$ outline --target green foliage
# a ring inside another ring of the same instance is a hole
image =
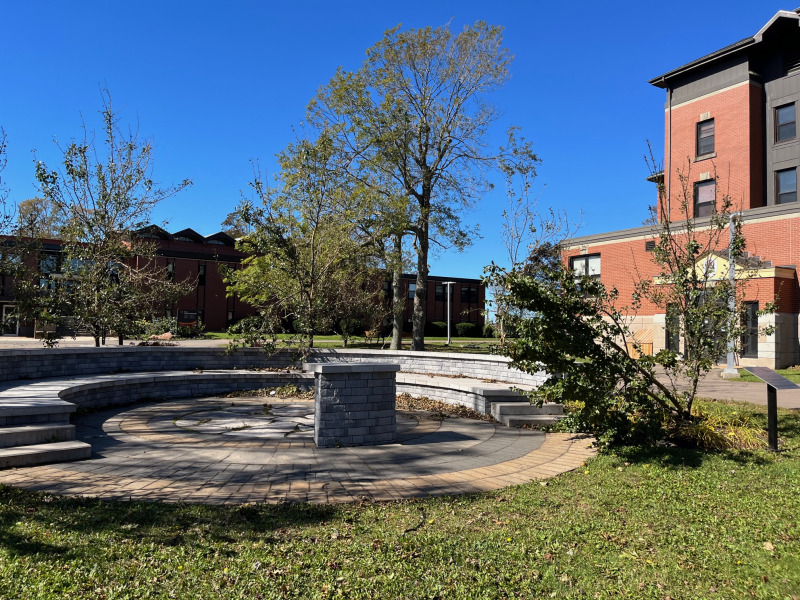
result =
[[[279,157],[281,164],[280,187],[271,190],[258,173],[252,185],[259,204],[244,201],[239,210],[240,220],[251,232],[237,242],[237,246],[249,255],[243,262],[244,268],[228,272],[225,277],[229,293],[258,308],[263,319],[273,324],[279,321],[289,321],[308,347],[313,347],[315,334],[333,331],[342,320],[349,324],[357,320],[372,322],[381,318],[382,278],[370,260],[369,245],[361,234],[360,226],[372,211],[371,198],[364,190],[353,186],[343,175],[330,136],[324,133],[314,141],[302,140],[289,146]]]
[[[176,317],[157,317],[147,320],[141,320],[137,323],[138,335],[141,339],[147,340],[152,336],[158,336],[170,332],[175,333],[178,329]]]
[[[536,402],[581,402],[582,408],[573,416],[582,429],[595,435],[601,444],[639,443],[663,438],[661,428],[670,411],[680,409],[679,398],[671,395],[656,380],[651,356],[636,361],[618,341],[626,332],[621,314],[613,308],[614,293],[607,292],[599,281],[587,277],[578,279],[560,263],[548,262],[539,265],[535,272],[517,271],[507,272],[495,266],[489,269],[489,280],[506,288],[508,301],[521,312],[509,314],[509,321],[518,335],[500,350],[512,359],[512,365],[526,372],[534,373],[545,369],[550,375],[545,383],[528,394]]]
[[[274,351],[278,333],[283,330],[279,319],[276,319],[274,313],[268,312],[245,317],[228,327],[228,332],[232,338],[228,345],[228,350],[233,351],[238,347],[256,347],[263,348],[270,353]]]
[[[35,244],[30,246],[23,262],[53,259],[55,263],[44,276],[31,269],[19,279],[15,293],[22,314],[31,321],[44,313],[48,319],[74,319],[92,333],[96,344],[113,331],[121,338],[134,334],[139,322],[159,312],[193,288],[192,282],[170,282],[156,262],[154,245],[132,233],[147,224],[152,207],[191,184],[188,180],[172,187],[158,187],[152,180],[152,143],[139,139],[135,133],[124,133],[119,126],[119,117],[113,110],[108,92],[104,90],[102,114],[104,141],[102,148],[95,145],[94,134],[83,124],[83,137],[59,148],[64,156],[62,170],[51,170],[42,161],[36,162],[36,177],[45,203],[51,212],[50,219],[55,222],[63,244],[59,256],[42,256]],[[29,232],[50,235],[47,230]]]
[[[340,153],[346,157],[347,174],[376,191],[382,200],[375,212],[377,225],[392,242],[388,263],[395,275],[402,266],[404,236],[413,236],[417,278],[414,302],[412,350],[423,350],[427,311],[428,258],[431,241],[460,249],[472,242],[472,229],[463,223],[460,215],[491,187],[485,174],[488,168],[499,167],[501,162],[534,165],[539,161],[528,142],[512,136],[509,148],[489,149],[490,128],[500,116],[486,98],[509,80],[512,57],[503,44],[502,28],[479,21],[454,34],[448,26],[401,31],[399,27],[388,30],[382,39],[369,50],[362,68],[353,73],[340,69],[309,105],[307,119],[321,131],[330,132]],[[400,320],[394,320],[395,334],[399,334]]]
[[[474,337],[476,334],[477,328],[475,324],[466,322],[461,322],[456,324],[455,328],[458,336],[461,337]]]
[[[427,322],[426,332],[425,330],[426,336],[438,337],[447,336],[447,323],[440,321],[433,321],[428,323]]]

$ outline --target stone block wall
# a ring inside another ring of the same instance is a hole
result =
[[[355,364],[305,364],[304,369],[313,372],[315,377],[315,442],[318,447],[373,445],[393,442],[397,440],[395,375],[400,366],[377,363]]]
[[[13,350],[0,350],[0,381],[54,377],[77,377],[82,375],[153,371],[271,368],[282,369],[301,366],[291,351],[282,351],[269,355],[258,349],[240,349],[227,355],[222,348],[214,348],[110,346],[99,348],[81,348]],[[518,385],[538,386],[546,379],[546,373],[528,374],[508,367],[510,360],[504,357],[474,354],[353,349],[315,349],[306,361],[310,363],[356,363],[360,362],[398,364],[403,372],[426,374],[430,373],[502,381]]]

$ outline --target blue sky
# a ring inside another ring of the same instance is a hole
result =
[[[643,157],[650,139],[659,157],[663,154],[663,91],[646,83],[649,79],[754,33],[778,11],[795,8],[775,2],[679,0],[661,4],[628,1],[577,3],[573,9],[560,2],[483,0],[385,2],[376,0],[231,1],[11,2],[0,3],[0,124],[8,135],[8,166],[2,176],[13,202],[36,196],[33,155],[54,167],[60,159],[52,139],[64,142],[80,134],[81,115],[96,128],[101,83],[107,86],[125,124],[134,125],[155,144],[154,179],[167,184],[190,178],[195,185],[160,205],[153,215],[154,222],[168,221],[169,231],[190,227],[205,235],[215,233],[228,212],[235,207],[252,176],[251,158],[274,174],[274,155],[294,138],[293,127],[302,121],[306,104],[340,65],[351,71],[359,67],[366,49],[379,40],[386,29],[401,23],[405,29],[450,23],[455,31],[479,19],[505,27],[505,44],[515,56],[510,83],[490,98],[503,114],[496,128],[497,140],[508,125],[519,125],[543,161],[535,185],[543,206],[566,210],[572,220],[581,222],[580,235],[640,226],[655,195]],[[499,235],[505,193],[500,189],[488,194],[465,219],[479,224],[482,237],[465,253],[444,252],[431,256],[431,274],[478,278],[488,261],[505,262]]]

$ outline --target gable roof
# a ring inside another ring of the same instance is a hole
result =
[[[191,228],[187,228],[180,231],[176,232],[172,234],[173,238],[178,241],[185,241],[189,240],[196,243],[203,243],[206,238]],[[180,240],[177,238],[185,238],[187,239]]]

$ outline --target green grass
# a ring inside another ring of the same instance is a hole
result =
[[[485,338],[451,337],[451,346],[447,346],[447,337],[425,337],[426,350],[438,352],[489,353],[497,346],[499,340],[492,338]],[[353,336],[348,343],[347,348],[376,349],[384,348],[388,349],[390,338],[386,338],[385,344],[372,341],[365,342],[363,336]],[[315,347],[326,348],[342,348],[343,344],[341,337],[337,335],[319,335],[314,338]],[[233,340],[232,336],[225,332],[207,332],[202,336],[206,339],[223,340]],[[279,345],[283,342],[290,341],[293,337],[287,333],[278,335]],[[402,349],[410,350],[411,340],[406,338],[402,343]]]
[[[800,384],[800,370],[796,369],[778,369],[776,372],[796,384]],[[739,371],[740,378],[731,380],[733,381],[754,382],[763,383],[762,380],[749,373],[742,368]]]
[[[292,504],[222,507],[64,498],[0,487],[0,599],[76,598],[107,599],[136,598],[602,598],[797,598],[800,580],[800,413],[781,411],[779,425],[788,449],[782,453],[756,452],[709,453],[666,447],[647,450],[628,448],[592,460],[585,468],[554,478],[545,485],[534,483],[485,494],[392,503],[322,506]],[[766,419],[761,407],[734,405],[720,410],[748,411],[761,424]]]

